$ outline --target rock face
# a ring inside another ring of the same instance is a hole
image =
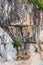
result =
[[[43,41],[43,29],[40,33],[40,34],[39,38],[42,43]]]
[[[10,60],[14,58],[12,57],[16,57],[17,52],[16,49],[14,49],[12,44],[13,40],[11,38],[8,34],[9,33],[6,33],[0,26],[0,56],[3,60],[4,59]]]
[[[3,24],[4,22],[4,24],[8,23],[6,24],[14,22],[15,23],[17,23],[19,20],[19,23],[22,18],[23,22],[26,18],[26,12],[27,8],[25,4],[23,4],[20,2],[18,1],[20,0],[2,0],[4,1],[0,0],[1,4],[0,5],[0,23]],[[17,7],[17,5],[18,5],[18,6]],[[7,21],[7,22],[6,23],[6,21]]]

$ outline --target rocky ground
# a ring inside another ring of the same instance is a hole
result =
[[[29,59],[17,61],[13,60],[4,61],[0,60],[0,65],[36,65],[41,62],[42,62],[42,57],[41,59],[42,56],[37,52],[35,52],[35,48],[36,49],[33,45],[32,43],[29,47],[30,54],[30,58]],[[9,54],[8,52],[8,55],[12,55],[10,54],[12,53]],[[35,46],[37,46],[36,44]],[[11,51],[11,48],[10,49]],[[8,57],[9,57],[10,56],[8,56]]]
[[[41,62],[42,62],[40,54],[37,53],[36,55],[36,53],[32,53],[31,57],[30,58],[30,59],[18,61],[13,60],[15,61],[4,61],[6,62],[0,61],[0,65],[36,65]]]

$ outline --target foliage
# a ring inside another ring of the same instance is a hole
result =
[[[15,39],[13,43],[13,47],[18,47],[20,45],[20,41],[17,37],[17,39]]]
[[[27,3],[32,4],[38,9],[41,10],[43,10],[43,0],[27,0]]]

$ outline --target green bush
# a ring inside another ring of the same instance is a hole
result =
[[[14,43],[12,43],[14,48],[16,48],[17,52],[17,56],[19,52],[18,51],[18,46],[20,45],[20,41],[17,37],[13,42]]]
[[[33,4],[37,9],[42,10],[43,10],[43,0],[27,0],[28,5],[29,4]]]
[[[20,41],[17,37],[13,42],[13,47],[18,47],[20,45]]]

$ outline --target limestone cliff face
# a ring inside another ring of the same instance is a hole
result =
[[[12,38],[7,34],[9,33],[5,32],[0,26],[0,58],[1,56],[0,60],[3,60],[1,59],[5,60],[8,59],[6,60],[13,59],[13,57],[16,57],[17,52],[15,48],[14,50],[12,43],[13,42]]]
[[[26,7],[25,3],[23,3],[19,0],[4,0],[2,1],[0,0],[1,4],[0,5],[0,21],[1,23],[6,22],[4,23],[16,22],[20,21],[22,18],[24,22],[25,19],[26,14],[25,16],[25,14],[27,9],[27,5]],[[2,15],[1,16],[1,14],[2,14]]]
[[[0,4],[1,2],[0,7],[0,23],[2,24],[6,24],[4,25],[12,23],[17,23],[22,24],[20,23],[25,24],[26,26],[26,24],[30,25],[30,14],[32,9],[32,5],[27,6],[29,5],[27,5],[25,0],[2,0],[4,1],[0,0]],[[21,22],[21,21],[22,21],[23,22]],[[33,24],[33,23],[32,22],[32,24]]]

